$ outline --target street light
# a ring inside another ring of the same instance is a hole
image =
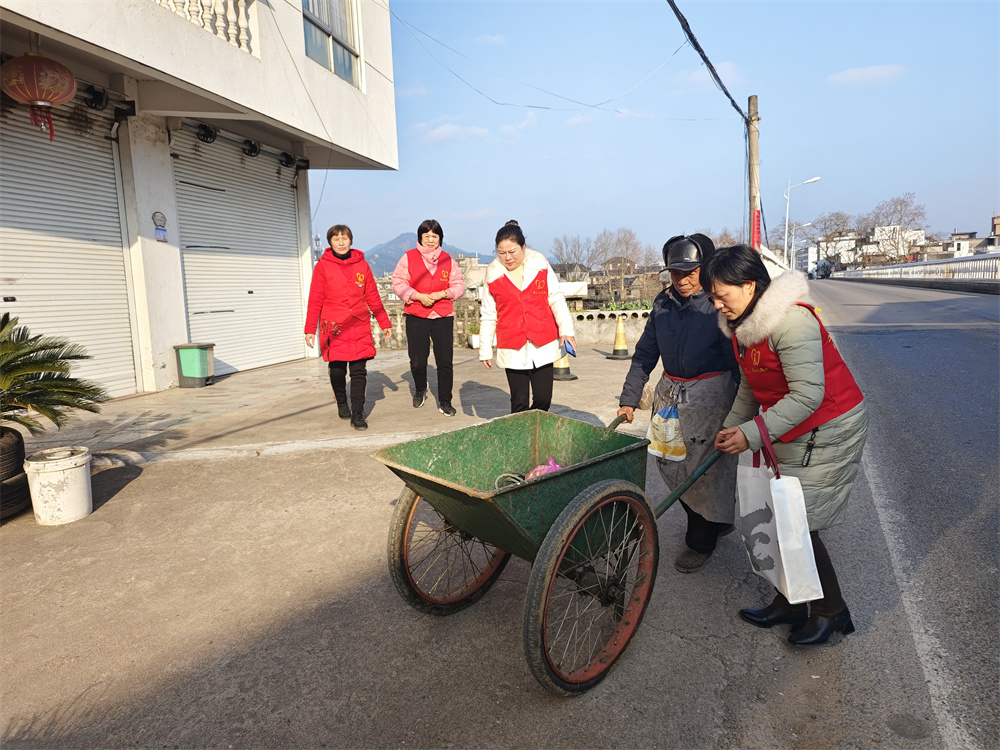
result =
[[[791,189],[806,184],[815,182],[822,179],[818,176],[799,183],[792,185],[790,181],[784,195],[786,199],[786,213],[785,230],[784,253],[786,266],[789,262],[788,251],[789,253],[788,232],[789,211],[790,201],[790,197],[789,199]]]
[[[790,260],[786,260],[786,264],[792,269],[796,259],[795,234],[796,228],[800,227],[804,228],[812,225],[811,221],[805,224],[794,226],[792,227],[791,242],[790,244],[791,248],[792,256]]]

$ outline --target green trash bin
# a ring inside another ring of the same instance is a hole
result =
[[[176,355],[179,386],[183,388],[203,387],[212,384],[214,377],[214,343],[191,343],[174,346]]]

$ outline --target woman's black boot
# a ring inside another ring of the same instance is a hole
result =
[[[791,634],[788,641],[796,645],[818,645],[826,642],[833,633],[838,631],[845,636],[855,631],[849,610],[846,608],[838,614],[829,617],[815,614],[811,615],[802,627]]]
[[[807,621],[808,614],[806,604],[790,604],[784,597],[779,595],[770,605],[761,609],[743,609],[739,611],[740,618],[758,627],[767,628],[781,624],[790,624],[794,632]]]

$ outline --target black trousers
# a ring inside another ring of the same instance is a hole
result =
[[[363,412],[366,398],[367,370],[366,372],[367,358],[348,362],[344,361],[330,361],[328,366],[330,381],[338,404],[347,404],[346,379],[349,368],[350,374],[351,395],[350,404],[352,412]]]
[[[419,394],[427,389],[427,365],[432,342],[437,373],[439,405],[451,405],[453,393],[453,340],[454,318],[450,316],[432,319],[405,314],[410,369],[414,382],[415,393]]]
[[[811,531],[810,536],[819,578],[823,589],[823,598],[809,602],[811,614],[827,617],[831,617],[840,613],[848,606],[843,598],[836,573],[824,544],[820,539],[818,531]],[[785,604],[789,603],[783,594],[778,591],[774,601]]]
[[[511,408],[511,413],[523,412],[530,408],[548,411],[551,405],[553,389],[554,375],[553,364],[548,364],[529,370],[521,370],[509,369],[505,370],[510,390]]]
[[[687,516],[687,527],[685,542],[688,547],[698,552],[705,553],[712,553],[716,547],[719,534],[731,525],[729,524],[709,521],[696,512],[681,500],[680,502]]]

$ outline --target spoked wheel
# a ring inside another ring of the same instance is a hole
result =
[[[458,529],[434,508],[409,488],[405,488],[398,499],[391,525],[388,548],[389,566],[393,581],[400,594],[414,608],[429,614],[448,615],[471,605],[484,595],[497,579],[509,560],[510,554]]]
[[[524,647],[531,671],[542,686],[559,695],[579,694],[595,686],[610,672],[637,630],[653,590],[658,562],[658,538],[655,518],[641,490],[627,481],[609,480],[594,485],[578,495],[560,514],[544,539],[530,574],[524,616]]]

